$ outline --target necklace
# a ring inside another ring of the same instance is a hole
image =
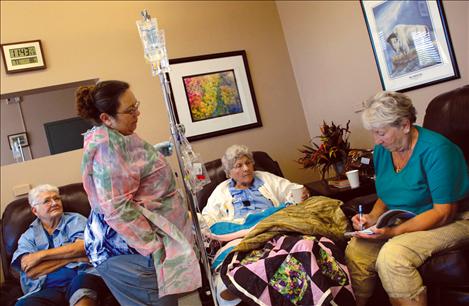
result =
[[[394,155],[394,161],[395,169],[396,173],[398,173],[404,168],[408,161],[412,152],[412,150],[410,149],[406,151],[404,156],[403,157],[399,155],[398,154]]]
[[[405,167],[411,156],[416,143],[416,139],[417,137],[413,137],[412,134],[413,136],[412,129],[410,133],[411,140],[409,148],[403,153],[405,154],[401,154],[398,152],[392,152],[393,161],[396,173],[400,173],[404,167]],[[415,142],[414,143],[414,138],[415,138]]]

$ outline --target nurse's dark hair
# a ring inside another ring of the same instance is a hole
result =
[[[115,116],[119,107],[120,103],[119,99],[124,92],[130,87],[128,83],[122,81],[112,80],[99,82],[95,85],[81,86],[76,90],[75,96],[77,113],[82,118],[90,121],[98,125],[102,123],[100,116],[101,113],[106,113],[111,116]]]

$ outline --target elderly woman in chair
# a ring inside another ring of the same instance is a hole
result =
[[[378,276],[393,305],[426,305],[427,301],[425,288],[417,268],[434,253],[469,240],[469,220],[464,220],[464,214],[457,214],[459,201],[468,196],[469,190],[469,181],[467,165],[460,148],[440,134],[415,125],[416,111],[410,99],[404,94],[393,92],[381,92],[366,102],[362,118],[365,128],[371,130],[375,141],[374,162],[376,173],[376,186],[378,198],[371,212],[362,216],[357,215],[352,218],[354,228],[360,230],[362,226],[369,227],[375,225],[379,216],[389,209],[405,209],[418,215],[394,227],[373,228],[373,234],[360,233],[351,240],[346,250],[346,261],[352,277],[352,283],[357,299],[357,305],[365,305],[372,293]]]
[[[219,184],[208,199],[207,205],[202,212],[203,219],[211,229],[204,233],[211,239],[228,242],[215,255],[212,265],[214,272],[217,298],[220,305],[235,305],[242,301],[263,305],[280,304],[315,305],[324,300],[338,301],[347,300],[349,305],[355,305],[346,265],[335,258],[342,258],[333,242],[327,237],[331,227],[336,229],[334,235],[342,237],[347,221],[339,207],[339,201],[323,197],[310,197],[306,188],[270,173],[261,171],[254,171],[254,159],[246,146],[234,145],[227,149],[222,159],[222,164],[229,179]],[[294,201],[291,192],[301,192],[302,202],[297,205],[286,205]],[[340,221],[339,213],[343,215],[343,225]]]
[[[309,191],[301,185],[293,183],[286,179],[264,171],[254,171],[254,159],[252,154],[245,145],[232,145],[226,151],[222,158],[222,164],[228,179],[218,185],[209,198],[205,207],[202,212],[203,221],[209,226],[221,221],[225,221],[237,223],[245,223],[247,216],[270,211],[274,212],[281,204],[291,201],[291,190],[302,188],[302,201],[309,197]],[[237,305],[241,300],[230,293],[222,282],[219,274],[217,272],[215,279],[218,300],[221,305]],[[248,230],[251,225],[241,226],[226,235],[215,235],[227,232],[223,229],[210,233],[211,237],[217,236],[220,241],[231,241],[229,246],[237,244]]]
[[[209,226],[218,221],[227,221],[242,222],[248,214],[253,213],[261,212],[268,208],[280,206],[279,204],[291,201],[291,191],[295,189],[302,188],[302,200],[309,198],[309,193],[307,189],[301,185],[293,183],[286,179],[264,171],[254,171],[254,162],[253,155],[246,146],[240,145],[232,145],[226,151],[222,158],[222,164],[228,179],[217,186],[209,198],[207,204],[201,213]]]

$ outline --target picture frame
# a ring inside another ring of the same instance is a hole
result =
[[[27,132],[22,132],[20,133],[13,134],[6,136],[8,137],[8,141],[11,151],[13,148],[13,143],[19,139],[21,147],[25,147],[29,146],[29,140],[28,142]]]
[[[459,71],[451,41],[441,0],[399,1],[374,1],[360,0],[383,90],[403,92],[420,88],[455,79],[460,78]]]
[[[185,128],[185,135],[189,141],[198,140],[263,126],[261,121],[245,51],[235,51],[173,59],[169,60],[171,70],[169,74],[172,91],[172,103],[178,123],[183,124]]]
[[[13,43],[1,44],[2,56],[5,67],[6,73],[15,73],[27,71],[45,69],[46,67],[46,63],[43,55],[43,51],[41,43],[41,40],[34,40],[30,41],[26,41]]]

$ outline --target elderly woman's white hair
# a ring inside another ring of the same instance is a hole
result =
[[[48,184],[43,184],[35,187],[29,191],[28,196],[29,205],[34,206],[38,204],[39,204],[39,195],[45,192],[54,192],[58,194],[59,194],[59,190],[58,187]]]
[[[397,126],[401,124],[403,119],[408,119],[412,125],[416,120],[416,111],[411,100],[407,95],[396,92],[384,91],[378,93],[373,97],[364,102],[364,110],[362,114],[362,121],[365,128],[369,130],[374,129],[381,128],[385,126]]]
[[[247,146],[235,144],[227,148],[227,149],[221,160],[225,172],[228,178],[229,176],[230,170],[231,170],[238,159],[244,156],[248,157],[252,162],[254,165],[254,159],[252,154],[249,150]]]

